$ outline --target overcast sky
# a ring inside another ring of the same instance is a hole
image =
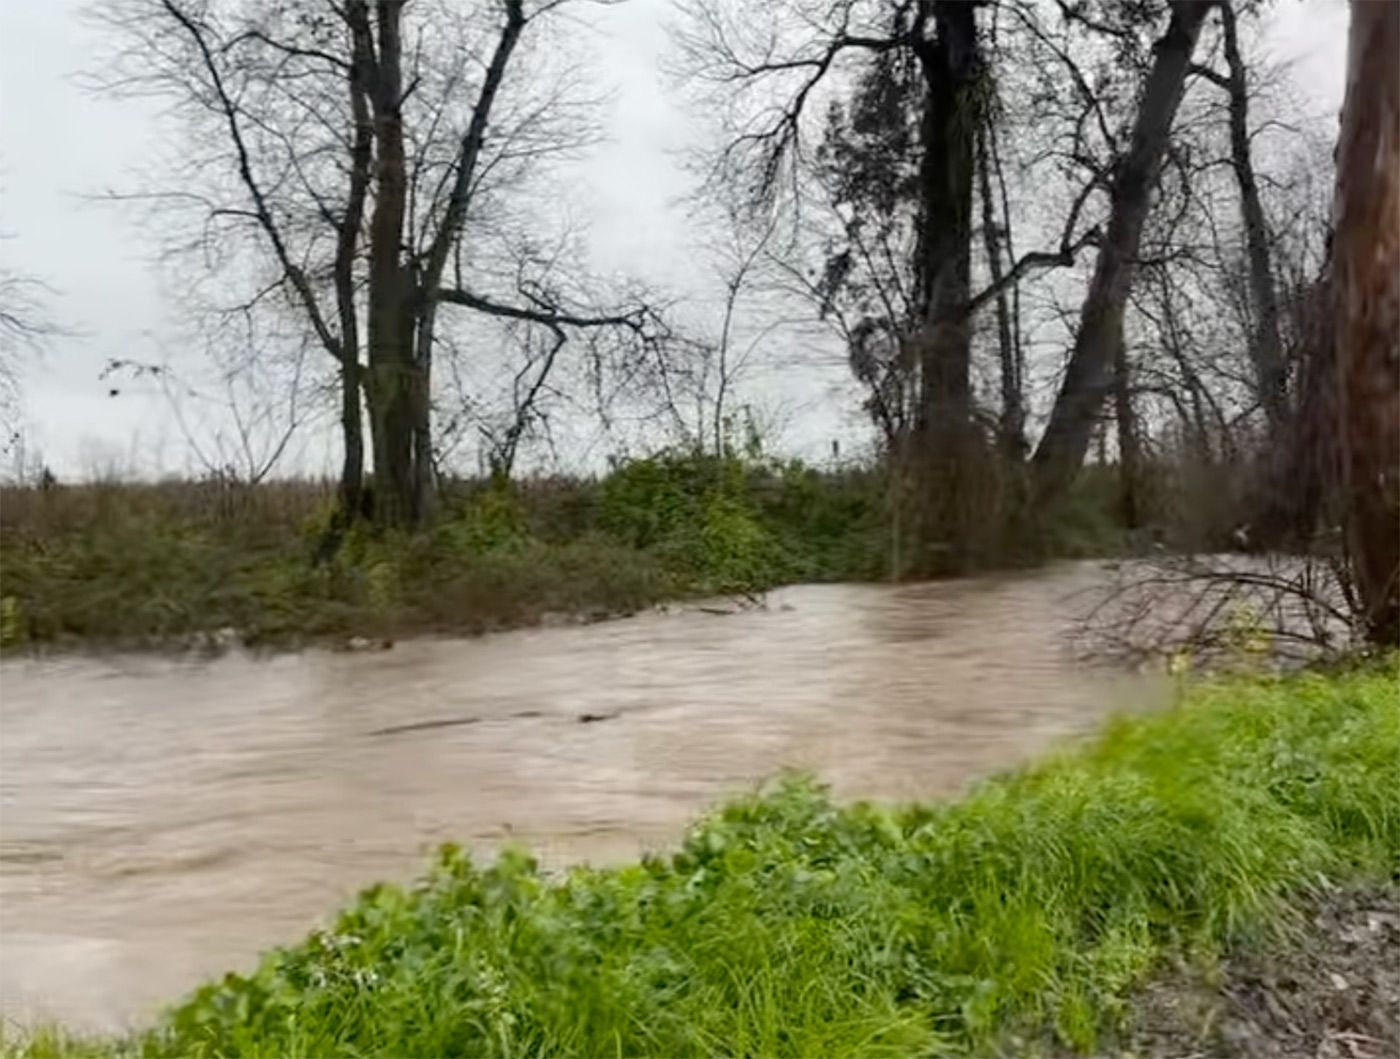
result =
[[[128,213],[84,199],[106,189],[130,186],[130,175],[159,134],[152,111],[132,102],[113,103],[90,95],[76,83],[75,74],[95,67],[104,46],[96,31],[76,16],[87,0],[0,0],[0,234],[0,264],[45,280],[54,290],[54,311],[71,332],[54,338],[43,360],[24,367],[26,435],[62,477],[113,467],[150,473],[187,469],[179,434],[159,400],[137,394],[111,398],[99,372],[111,357],[173,362],[198,354],[173,348],[172,324],[181,309],[165,300],[149,259],[150,246]],[[601,15],[599,68],[617,87],[609,118],[609,139],[582,168],[578,197],[590,230],[595,268],[631,272],[682,290],[695,286],[695,236],[676,200],[688,186],[672,154],[687,139],[686,115],[666,92],[657,64],[667,45],[668,0],[633,0]],[[1342,101],[1347,14],[1344,0],[1275,0],[1268,45],[1274,57],[1296,62],[1299,86],[1322,113],[1336,114]],[[790,445],[811,451],[854,411],[832,395],[837,378],[813,379],[804,391],[779,382],[798,397],[786,435]],[[316,471],[331,467],[328,443],[311,438],[299,459],[304,469]]]

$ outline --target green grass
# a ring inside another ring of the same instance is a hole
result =
[[[914,1056],[1094,1047],[1113,1031],[1136,987],[1170,952],[1204,958],[1244,936],[1266,937],[1287,920],[1290,898],[1320,880],[1394,877],[1400,869],[1400,685],[1394,658],[1383,667],[1281,678],[1234,678],[1191,688],[1178,707],[1156,716],[1116,719],[1095,742],[981,786],[956,802],[896,808],[836,805],[812,782],[796,777],[719,808],[695,825],[676,854],[621,868],[544,877],[522,852],[479,868],[459,849],[446,848],[418,886],[370,888],[326,931],[266,956],[255,973],[208,984],[170,1011],[159,1027],[123,1041],[71,1041],[55,1030],[5,1045],[10,1054],[515,1056]]]

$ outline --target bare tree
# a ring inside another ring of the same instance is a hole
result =
[[[281,0],[105,0],[97,14],[127,42],[102,82],[112,90],[167,99],[185,123],[184,162],[165,175],[172,187],[142,196],[160,207],[168,243],[196,253],[225,282],[234,275],[250,292],[237,309],[268,306],[292,314],[338,369],[342,441],[341,508],[347,520],[366,510],[363,411],[368,410],[375,519],[385,525],[414,525],[428,516],[434,487],[432,417],[434,355],[444,304],[553,329],[636,326],[649,312],[646,306],[597,307],[555,303],[539,276],[523,277],[514,290],[498,294],[492,249],[524,223],[511,207],[545,161],[578,151],[596,138],[593,103],[561,34],[573,25],[561,0],[494,0],[462,5],[438,0],[350,0],[317,8]]]
[[[888,128],[872,133],[889,144],[917,145],[913,175],[919,207],[911,215],[913,243],[901,250],[902,268],[911,269],[916,320],[898,321],[918,363],[919,431],[935,449],[964,430],[970,410],[970,378],[967,330],[974,144],[982,66],[974,5],[926,0],[913,5],[845,2],[829,10],[796,0],[765,11],[740,12],[721,3],[692,3],[681,41],[690,75],[703,79],[721,98],[731,117],[727,140],[712,170],[717,183],[755,207],[801,186],[807,126],[822,117],[813,96],[855,69],[851,61],[866,59],[855,122],[883,117]],[[880,158],[847,183],[845,199],[889,191],[888,164]],[[908,97],[918,98],[915,128],[909,128]]]
[[[744,383],[757,373],[774,370],[785,360],[779,351],[782,333],[800,329],[809,322],[805,312],[794,313],[785,270],[789,265],[780,250],[791,238],[790,227],[772,216],[751,219],[732,202],[702,202],[693,215],[704,231],[697,271],[702,277],[703,293],[691,303],[691,311],[670,337],[674,374],[670,397],[674,404],[671,417],[684,444],[698,452],[724,456],[731,448],[736,407],[745,396]]]
[[[1249,69],[1241,50],[1238,19],[1233,0],[1220,0],[1219,7],[1228,73],[1224,76],[1204,66],[1192,67],[1227,93],[1231,167],[1238,186],[1249,267],[1249,284],[1255,320],[1249,343],[1260,397],[1273,445],[1281,446],[1288,419],[1287,380],[1274,271],[1271,260],[1271,242],[1255,170],[1253,155],[1253,136],[1249,116]]]
[[[1110,221],[1082,309],[1069,364],[1033,460],[1033,488],[1038,508],[1057,501],[1072,482],[1085,455],[1101,409],[1114,384],[1113,359],[1123,342],[1123,318],[1145,223],[1198,36],[1213,0],[1172,0],[1170,23],[1157,44],[1127,149],[1112,176]]]
[[[26,359],[41,353],[51,338],[60,330],[49,314],[48,303],[53,291],[41,280],[0,263],[0,421],[7,423],[17,415],[21,392],[20,379],[21,364]],[[15,428],[6,425],[7,435]]]
[[[1102,183],[1096,176],[1074,193],[1053,248],[1012,256],[1005,180],[990,125],[996,81],[989,68],[983,4],[924,1],[907,5],[880,0],[848,0],[833,7],[793,0],[760,8],[697,0],[686,7],[682,65],[711,110],[721,115],[720,145],[708,161],[706,190],[764,216],[775,213],[796,219],[797,240],[783,249],[787,285],[812,302],[846,344],[853,373],[867,390],[867,407],[901,466],[920,479],[910,514],[926,544],[953,545],[972,530],[964,485],[985,449],[982,420],[974,406],[973,323],[980,310],[995,308],[1002,384],[1002,434],[1009,438],[1023,433],[1023,356],[1013,321],[1021,284],[1043,270],[1073,265],[1080,251],[1098,241],[1097,228],[1082,224],[1085,204]],[[983,286],[975,291],[974,202],[982,199]]]
[[[1009,211],[1005,203],[1005,179],[995,145],[997,130],[990,116],[977,131],[978,190],[981,207],[981,222],[987,268],[995,299],[1000,395],[999,433],[1003,449],[1009,458],[1019,463],[1026,454],[1024,365],[1020,339],[1019,292],[1006,284],[1003,250],[1014,257]],[[994,176],[1001,198],[1001,207],[992,186]]]
[[[322,403],[315,400],[314,385],[306,376],[306,348],[304,344],[285,368],[255,354],[223,365],[211,382],[191,382],[169,363],[151,363],[122,358],[109,359],[101,374],[113,398],[122,396],[131,382],[153,382],[187,449],[207,477],[236,487],[253,486],[267,479],[279,466],[299,432],[316,418]],[[227,358],[210,356],[213,362]]]

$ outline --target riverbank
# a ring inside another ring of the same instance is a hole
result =
[[[373,642],[416,634],[472,634],[555,621],[590,620],[635,612],[664,601],[716,594],[752,592],[790,581],[874,576],[875,550],[861,536],[878,519],[876,486],[866,474],[821,474],[804,468],[661,456],[628,464],[602,479],[547,479],[501,485],[467,481],[450,486],[433,524],[418,533],[379,533],[357,526],[330,556],[319,554],[334,510],[333,486],[323,482],[284,482],[245,486],[219,482],[115,483],[7,491],[0,499],[0,641],[5,647],[166,648]]]
[[[1107,554],[1122,547],[1106,477],[1087,473],[1081,492],[1028,552],[993,530],[981,535],[977,554],[916,553],[891,530],[885,475],[879,467],[821,471],[794,463],[668,455],[626,462],[600,479],[550,478],[495,485],[485,482],[448,483],[434,524],[414,535],[352,531],[332,557],[318,556],[333,510],[333,486],[325,482],[276,482],[247,486],[218,481],[92,484],[0,489],[0,648],[146,649],[372,643],[418,634],[466,635],[557,621],[584,621],[638,612],[658,603],[726,594],[744,596],[789,583],[901,579],[1018,565],[1044,558]]]
[[[1284,678],[1240,678],[1194,686],[1172,711],[1113,722],[1094,743],[980,787],[960,801],[895,809],[836,805],[813,784],[795,779],[715,810],[692,830],[678,854],[626,867],[543,877],[522,853],[483,868],[449,848],[417,887],[369,889],[329,930],[265,958],[256,972],[207,985],[170,1012],[161,1026],[130,1040],[73,1042],[51,1034],[6,1044],[13,1054],[345,1054],[902,1055],[1117,1051],[1127,1048],[1143,988],[1175,964],[1211,973],[1226,952],[1286,952],[1299,915],[1326,885],[1384,884],[1400,861],[1400,708],[1394,660],[1382,667]]]

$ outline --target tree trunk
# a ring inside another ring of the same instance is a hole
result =
[[[937,32],[933,40],[922,38],[916,48],[925,86],[920,167],[920,224],[916,262],[922,323],[912,345],[919,369],[915,475],[917,498],[913,511],[915,538],[927,546],[950,548],[955,557],[965,553],[968,533],[968,450],[971,428],[970,345],[967,303],[969,298],[972,195],[978,103],[976,94],[982,71],[976,34],[975,5],[955,0],[920,0],[920,17],[932,17]]]
[[[1123,313],[1145,222],[1196,41],[1212,0],[1174,0],[1169,28],[1155,46],[1155,55],[1138,111],[1127,156],[1119,160],[1112,185],[1110,223],[1083,306],[1074,347],[1044,434],[1033,458],[1033,491],[1039,509],[1057,502],[1072,483],[1082,463],[1102,406],[1113,385],[1113,357],[1122,337]]]
[[[341,408],[343,459],[340,487],[340,526],[347,526],[364,514],[364,449],[362,399],[363,375],[360,362],[359,312],[356,300],[355,264],[372,173],[374,129],[369,100],[370,73],[373,65],[372,38],[367,4],[362,0],[349,0],[344,14],[352,35],[352,59],[347,85],[354,125],[350,151],[350,178],[345,211],[339,222],[333,272],[340,336],[336,354],[340,362]],[[324,543],[331,551],[338,544],[338,537],[328,537]]]
[[[374,456],[374,509],[376,522],[386,526],[413,526],[417,521],[415,459],[416,386],[418,370],[413,349],[412,278],[401,259],[407,188],[402,102],[402,46],[399,21],[403,5],[396,3],[376,4],[379,48],[372,97],[374,111],[376,188],[370,234],[368,321],[369,398]]]
[[[976,39],[975,6],[958,0],[936,0],[931,5],[937,39],[920,45],[920,60],[926,86],[920,170],[922,228],[920,233],[918,270],[925,329],[920,341],[921,393],[920,426],[936,460],[940,441],[958,437],[967,423],[970,409],[970,349],[965,307],[969,297],[972,187],[977,102],[975,95],[982,69]]]
[[[1131,377],[1125,343],[1120,340],[1114,356],[1115,396],[1115,421],[1119,454],[1119,486],[1120,518],[1125,529],[1137,529],[1141,523],[1138,491],[1140,468],[1138,437],[1132,400]]]
[[[432,517],[436,495],[436,484],[432,450],[431,382],[437,307],[439,303],[428,294],[427,288],[419,288],[414,349],[416,369],[413,380],[413,435],[414,457],[413,506],[418,522],[426,522]]]
[[[1400,84],[1395,75],[1395,56],[1400,53],[1400,4],[1352,2],[1347,89],[1337,154],[1338,170],[1334,215],[1335,328],[1342,465],[1348,505],[1348,534],[1354,578],[1371,640],[1378,645],[1400,644]]]
[[[985,123],[978,129],[977,158],[984,242],[990,281],[997,287],[996,304],[1001,403],[999,429],[1001,445],[1005,456],[1018,464],[1024,458],[1026,449],[1022,390],[1012,318],[1006,290],[1000,288],[1003,278],[1001,234],[994,205],[990,172],[991,160],[987,142],[990,135]]]
[[[416,346],[408,352],[413,369],[409,389],[413,470],[411,486],[413,520],[421,523],[430,517],[436,492],[432,452],[431,421],[431,385],[436,316],[441,282],[450,249],[461,234],[492,109],[526,22],[522,0],[504,0],[505,23],[484,74],[482,87],[458,151],[453,185],[447,208],[422,264],[421,272],[413,278],[411,296],[417,323],[407,328]]]
[[[1298,359],[1295,408],[1280,467],[1281,486],[1272,493],[1273,506],[1266,511],[1273,520],[1265,524],[1266,533],[1283,544],[1293,541],[1308,549],[1319,526],[1334,527],[1345,522],[1338,428],[1338,374],[1331,304],[1332,289],[1330,275],[1299,296],[1304,303],[1300,310],[1301,354]]]
[[[1281,448],[1288,425],[1287,384],[1281,336],[1279,304],[1274,283],[1269,236],[1254,171],[1248,125],[1248,101],[1246,67],[1239,48],[1236,18],[1232,0],[1222,0],[1221,7],[1225,54],[1228,66],[1229,122],[1233,173],[1239,188],[1249,267],[1249,282],[1256,320],[1249,340],[1259,398],[1267,419],[1271,448]]]
[[[430,374],[431,364],[420,357],[418,369],[414,377],[414,468],[413,507],[416,521],[421,524],[429,521],[435,513],[436,481],[432,448],[431,421],[431,392]]]
[[[347,525],[360,517],[363,511],[364,462],[364,448],[359,365],[353,362],[343,362],[341,370],[341,425],[343,445],[343,459],[339,493],[339,504],[342,521]]]

